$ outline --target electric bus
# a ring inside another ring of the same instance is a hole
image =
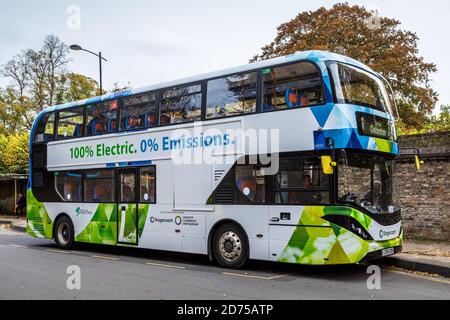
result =
[[[47,108],[38,115],[31,130],[29,179],[27,193],[27,235],[54,240],[60,248],[69,249],[77,242],[134,247],[207,255],[223,267],[240,268],[249,259],[313,265],[362,263],[401,251],[403,234],[399,207],[393,201],[393,169],[398,150],[395,122],[393,92],[385,79],[365,65],[351,58],[324,51],[306,51],[193,77],[105,95]]]

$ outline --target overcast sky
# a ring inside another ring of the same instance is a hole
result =
[[[104,88],[111,88],[116,81],[120,86],[129,85],[137,87],[248,63],[249,59],[274,38],[277,26],[295,17],[298,12],[317,9],[321,6],[330,7],[337,1],[317,0],[313,1],[301,0],[159,0],[155,1],[141,0],[41,0],[37,1],[23,0],[0,0],[0,66],[24,48],[40,48],[45,35],[52,33],[68,44],[77,43],[93,51],[101,51],[109,61],[104,65]],[[403,28],[417,33],[420,39],[419,48],[426,61],[436,63],[439,70],[433,77],[433,87],[440,95],[440,103],[450,104],[450,65],[449,61],[450,41],[444,33],[448,30],[450,11],[450,1],[434,0],[377,0],[347,1],[351,4],[361,4],[370,9],[378,9],[381,15],[401,20]],[[98,79],[98,64],[95,57],[83,52],[72,52],[69,69]],[[74,22],[73,5],[80,9],[80,29]],[[6,85],[5,80],[0,78],[0,85]]]

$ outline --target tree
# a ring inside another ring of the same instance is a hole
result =
[[[401,129],[399,133],[402,135],[420,134],[434,132],[450,131],[450,105],[442,105],[440,109],[440,114],[437,116],[431,116],[423,126],[420,130],[416,129],[408,129],[410,130]]]
[[[76,73],[68,73],[60,76],[59,82],[60,84],[56,96],[56,103],[58,104],[70,101],[75,101],[89,98],[95,96],[99,89],[98,83],[94,80],[90,78],[80,74]]]
[[[20,174],[28,172],[29,150],[29,133],[25,132],[7,136],[3,135],[0,135],[0,170],[3,170],[3,172],[14,173],[18,173]]]
[[[24,126],[21,109],[14,91],[9,88],[5,90],[0,88],[0,134],[5,134],[10,132],[14,133],[24,128]]]
[[[96,81],[83,75],[68,72],[66,68],[68,61],[68,47],[55,36],[50,35],[45,38],[43,46],[40,50],[27,49],[14,57],[4,65],[0,72],[12,82],[6,89],[0,90],[0,132],[9,132],[13,133],[25,129],[30,130],[34,119],[38,113],[48,106],[84,99],[95,96],[98,90],[98,85]]]
[[[437,93],[430,88],[430,75],[437,70],[435,64],[426,62],[419,54],[417,46],[418,37],[415,33],[400,29],[400,22],[394,19],[378,17],[375,29],[373,23],[374,13],[360,6],[351,6],[346,3],[335,4],[331,9],[321,8],[315,11],[301,12],[293,19],[279,26],[277,35],[271,43],[262,47],[262,52],[251,60],[262,60],[306,50],[326,50],[349,56],[362,62],[389,79],[396,94],[401,121],[399,125],[405,129],[421,129],[431,113],[437,101]]]
[[[10,91],[15,97],[15,108],[21,110],[23,119],[27,129],[31,128],[34,117],[47,106],[50,106],[54,104],[57,91],[60,90],[62,77],[66,71],[66,66],[69,61],[67,57],[68,51],[68,47],[54,35],[50,35],[45,38],[43,47],[39,50],[28,49],[17,55],[5,65],[0,73],[11,80]]]

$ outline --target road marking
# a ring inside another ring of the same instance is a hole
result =
[[[117,261],[120,259],[113,257],[105,256],[95,255],[91,255],[91,257],[101,259],[110,260]]]
[[[27,248],[27,246],[13,244],[9,244],[9,246],[13,247],[22,248]]]
[[[161,267],[171,268],[178,269],[186,269],[186,267],[174,265],[166,264],[157,263],[147,262],[146,265],[156,266]]]
[[[222,272],[223,275],[230,276],[240,277],[247,278],[262,280],[273,280],[281,278],[286,276],[290,274],[285,274],[274,276],[261,276],[248,274],[234,273],[226,272]]]
[[[68,254],[72,253],[69,251],[60,250],[52,249],[44,249],[47,251],[57,253]]]
[[[86,255],[90,253],[87,252],[75,251],[71,251],[71,253],[83,255]]]
[[[449,280],[442,278],[435,278],[431,276],[427,276],[419,274],[416,274],[412,272],[407,272],[398,270],[388,269],[388,271],[389,271],[400,274],[412,276],[413,277],[422,279],[436,282],[450,285],[450,280]]]

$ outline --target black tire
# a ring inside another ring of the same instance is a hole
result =
[[[63,217],[58,218],[55,224],[54,231],[54,237],[55,241],[59,248],[67,250],[73,247],[74,241],[74,228],[71,219],[66,216],[61,216]]]
[[[215,232],[213,236],[212,248],[214,257],[217,263],[222,267],[236,269],[243,267],[247,261],[249,256],[248,240],[244,231],[238,225],[231,223],[227,223],[220,226]]]

